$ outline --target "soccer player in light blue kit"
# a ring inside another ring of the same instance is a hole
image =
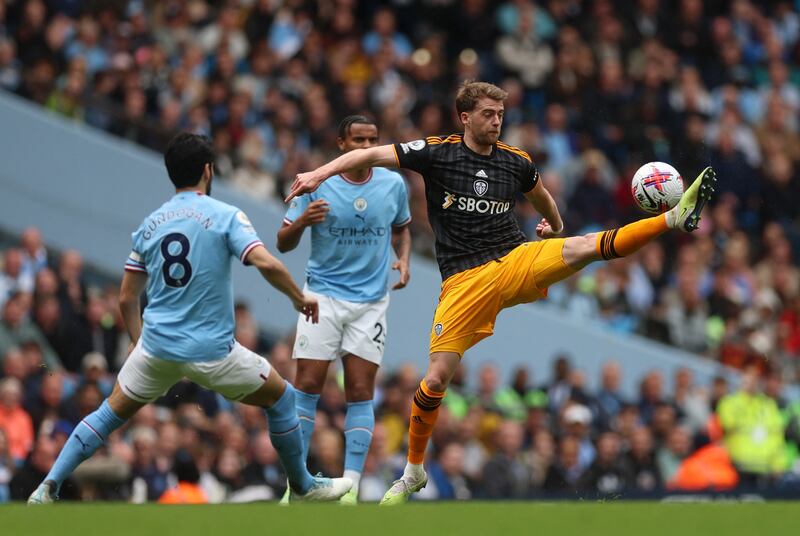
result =
[[[165,153],[165,165],[176,190],[176,195],[145,219],[133,236],[133,249],[126,263],[120,294],[120,309],[133,346],[109,398],[75,427],[46,478],[29,497],[28,504],[53,503],[64,480],[99,448],[113,431],[119,428],[143,406],[159,397],[183,377],[236,401],[265,408],[271,438],[287,474],[293,500],[337,500],[353,486],[349,479],[312,477],[307,470],[302,446],[303,441],[295,406],[295,389],[262,357],[242,347],[234,339],[234,319],[231,257],[256,267],[270,284],[287,296],[308,324],[318,321],[317,299],[303,294],[282,264],[267,252],[246,215],[237,208],[210,198],[214,155],[209,139],[185,132],[174,137]],[[146,287],[148,304],[141,317],[139,297]]]
[[[371,441],[374,424],[373,401],[375,377],[382,359],[387,332],[386,313],[389,304],[388,283],[392,246],[398,258],[392,267],[400,271],[400,281],[392,288],[399,289],[406,285],[409,278],[410,233],[407,226],[411,220],[405,183],[400,175],[384,168],[364,168],[352,170],[332,178],[312,194],[301,196],[292,202],[278,236],[278,250],[284,252],[295,248],[306,227],[311,227],[312,249],[307,268],[306,292],[316,296],[319,302],[319,323],[313,325],[299,318],[293,357],[298,360],[295,381],[297,392],[296,403],[304,440],[304,453],[306,457],[313,431],[317,403],[323,388],[330,361],[342,357],[347,407],[345,422],[346,446],[344,476],[354,481],[353,488],[340,500],[344,504],[356,504],[360,477]],[[379,130],[373,120],[358,115],[345,118],[339,125],[338,144],[343,152],[377,146]]]

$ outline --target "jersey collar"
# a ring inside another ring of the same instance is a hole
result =
[[[469,148],[465,142],[463,136],[461,140],[461,145],[467,153],[477,158],[488,160],[491,160],[495,155],[497,151],[497,147],[496,143],[492,145],[492,151],[489,155],[485,155],[477,153]]]
[[[371,167],[367,178],[363,181],[359,182],[353,181],[347,178],[344,173],[339,174],[340,177],[345,181],[350,184],[358,186],[361,186],[367,183],[372,179],[373,175],[373,170]]]

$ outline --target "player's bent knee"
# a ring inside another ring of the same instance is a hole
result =
[[[130,418],[142,407],[147,404],[133,399],[127,396],[122,390],[118,382],[116,383],[111,394],[108,398],[108,402],[111,409],[119,418],[126,419]]]
[[[597,251],[597,233],[590,233],[585,235],[572,237],[567,238],[564,243],[562,254],[565,263],[569,266],[573,268],[579,269],[590,263],[602,259]]]
[[[430,363],[424,379],[426,386],[431,390],[435,392],[444,392],[447,388],[457,368],[460,361],[460,354],[453,352],[433,352],[430,357]]]
[[[437,371],[429,371],[426,375],[424,379],[426,385],[431,391],[438,392],[443,392],[446,390],[449,383],[449,378],[446,377],[446,375]]]

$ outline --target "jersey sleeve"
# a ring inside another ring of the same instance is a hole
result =
[[[522,170],[519,178],[520,182],[520,190],[525,193],[530,192],[536,185],[540,178],[537,167],[532,160],[524,159],[523,160]]]
[[[310,198],[308,194],[303,195],[292,199],[285,215],[284,220],[284,224],[290,224],[297,220],[304,212],[310,203]]]
[[[411,220],[411,216],[406,182],[399,178],[395,191],[397,207],[397,210],[395,218],[392,224],[395,227],[401,227],[407,225]]]
[[[238,257],[242,263],[247,264],[245,260],[247,256],[255,247],[263,245],[249,219],[244,212],[237,210],[235,214],[230,220],[229,226],[226,235],[228,247],[231,255]]]
[[[132,249],[127,260],[124,267],[125,271],[143,273],[147,273],[146,262],[144,254],[145,249],[142,240],[142,230],[141,227],[132,234]]]
[[[433,155],[432,154],[431,145],[425,140],[422,139],[404,143],[397,143],[393,145],[397,162],[399,167],[412,170],[417,172],[423,174],[427,171],[431,163]]]

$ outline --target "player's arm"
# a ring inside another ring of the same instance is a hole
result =
[[[292,221],[285,219],[283,224],[277,234],[277,248],[281,253],[285,253],[296,248],[306,227],[323,222],[329,210],[329,205],[325,200],[319,199],[311,202],[301,216]]]
[[[564,225],[556,203],[549,192],[542,183],[542,180],[537,180],[533,188],[524,194],[525,196],[538,212],[543,215],[543,220],[537,226],[537,235],[543,238],[549,238],[557,236],[563,231]]]
[[[125,270],[120,288],[119,305],[122,318],[133,345],[137,343],[141,334],[142,326],[140,304],[140,297],[146,286],[148,276],[146,272]]]
[[[266,280],[275,288],[287,296],[291,301],[295,309],[305,315],[307,320],[311,320],[314,324],[318,322],[318,303],[314,297],[306,296],[295,283],[285,266],[261,245],[257,245],[249,251],[244,260],[248,264],[255,266]]]
[[[370,167],[398,167],[398,162],[393,144],[362,149],[356,149],[343,154],[330,162],[312,171],[298,174],[287,197],[286,202],[299,195],[315,191],[320,184],[332,176],[354,169]]]
[[[411,233],[408,225],[404,225],[403,227],[392,227],[392,246],[395,252],[397,259],[391,268],[399,271],[400,275],[399,281],[393,286],[393,290],[398,290],[403,288],[407,285],[410,278]]]

